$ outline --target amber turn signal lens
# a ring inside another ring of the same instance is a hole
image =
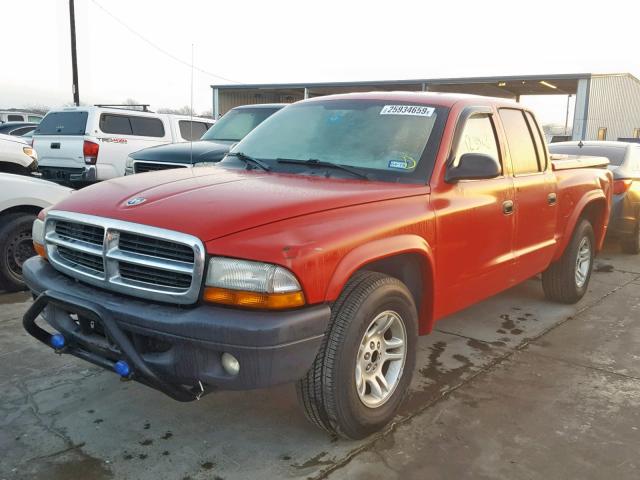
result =
[[[212,287],[206,287],[204,293],[204,299],[209,302],[248,308],[263,309],[271,309],[278,310],[298,307],[305,304],[304,293],[300,292],[270,294],[264,293],[234,290]]]
[[[45,259],[47,259],[47,254],[44,245],[34,242],[33,241],[33,245],[35,250],[38,255]]]

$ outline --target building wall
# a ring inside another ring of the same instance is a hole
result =
[[[292,103],[303,99],[303,94],[295,95],[297,94],[283,95],[275,93],[263,93],[257,94],[249,92],[227,92],[222,89],[219,93],[219,99],[220,105],[219,110],[220,116],[232,108],[242,105],[272,103]]]
[[[607,129],[606,140],[616,140],[622,137],[632,137],[635,129],[640,128],[640,81],[634,77],[624,74],[619,75],[595,75],[591,78],[588,99],[588,110],[584,140],[598,140],[598,130],[602,127]]]

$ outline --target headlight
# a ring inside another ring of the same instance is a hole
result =
[[[23,152],[33,160],[36,161],[38,159],[36,151],[31,147],[29,146],[25,147],[23,147]]]
[[[48,257],[46,256],[46,249],[44,245],[44,221],[38,217],[34,222],[32,228],[32,239],[34,246],[35,251],[36,249],[37,254],[44,258]]]
[[[133,174],[134,173],[133,166],[134,159],[132,157],[128,156],[127,157],[125,164],[125,175]]]
[[[272,264],[243,260],[219,257],[215,257],[210,260],[206,279],[205,300],[212,302],[254,308],[277,309],[291,308],[304,305],[304,296],[299,283],[295,276],[286,268]]]

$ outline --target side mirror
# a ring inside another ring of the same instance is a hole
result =
[[[460,180],[467,179],[488,179],[498,177],[502,172],[500,164],[493,156],[480,153],[465,153],[460,159],[457,167],[449,167],[446,172],[444,180],[448,183],[454,183]]]

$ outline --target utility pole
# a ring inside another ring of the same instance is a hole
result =
[[[570,102],[572,95],[573,94],[569,94],[567,97],[566,112],[565,118],[564,133],[565,137],[568,133],[568,120],[569,116]]]
[[[71,56],[72,60],[73,92],[74,102],[76,106],[80,105],[79,95],[78,76],[77,62],[76,45],[75,18],[74,4],[74,0],[69,0],[70,27],[71,37]]]

